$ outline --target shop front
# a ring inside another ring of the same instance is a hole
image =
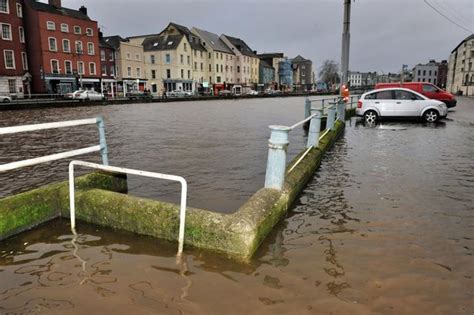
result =
[[[166,92],[180,91],[184,91],[194,93],[195,91],[195,81],[191,80],[173,79],[166,79],[163,81],[164,87]]]
[[[117,83],[115,79],[102,79],[101,84],[101,92],[108,97],[114,98],[117,94]]]
[[[58,94],[62,95],[73,92],[73,91],[77,90],[78,86],[76,77],[72,76],[46,76],[44,79],[46,87],[47,94]]]

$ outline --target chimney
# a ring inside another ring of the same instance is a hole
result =
[[[80,12],[87,16],[87,8],[85,6],[81,6],[79,9]]]
[[[57,8],[61,8],[61,0],[48,0],[48,4]]]

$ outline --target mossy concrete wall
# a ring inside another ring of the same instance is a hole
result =
[[[345,125],[337,120],[334,131],[327,132],[321,140],[318,148],[311,149],[304,159],[290,173],[288,171],[301,156],[297,156],[289,165],[284,185],[282,191],[262,188],[257,192],[233,214],[227,214],[187,207],[185,243],[196,247],[217,251],[242,260],[249,260],[265,238],[279,221],[284,217],[296,198],[304,188],[320,164],[324,154],[343,133]],[[121,194],[126,190],[126,179],[118,177],[94,174],[78,179],[76,194],[76,218],[88,222],[173,241],[177,241],[179,222],[179,205]],[[58,216],[69,216],[69,200],[67,183],[52,185],[0,200],[0,239],[19,232]],[[347,110],[347,118],[354,114],[355,110]]]
[[[0,240],[4,239],[10,236],[32,228],[40,224],[59,216],[62,209],[69,209],[69,197],[68,182],[63,182],[49,185],[8,197],[0,199]],[[118,174],[99,172],[98,172],[76,178],[76,185],[79,189],[96,188],[106,189],[121,192],[127,192],[127,183],[126,176]]]

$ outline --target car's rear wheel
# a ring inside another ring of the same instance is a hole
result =
[[[10,101],[10,99],[6,98],[4,100],[3,98],[3,103],[9,103]]]
[[[378,118],[378,114],[374,110],[370,110],[364,113],[364,119],[366,123],[373,124],[377,122]]]
[[[438,111],[437,111],[433,109],[428,109],[423,115],[424,120],[429,123],[433,123],[438,121],[440,116]]]

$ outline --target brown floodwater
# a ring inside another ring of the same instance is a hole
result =
[[[0,314],[82,314],[86,313],[147,314],[463,314],[473,315],[474,308],[474,101],[461,98],[458,107],[449,113],[449,119],[434,126],[415,122],[384,122],[374,127],[365,126],[354,118],[348,122],[345,135],[323,160],[321,167],[289,213],[265,241],[250,263],[243,264],[205,251],[187,248],[182,262],[176,262],[176,244],[79,222],[79,236],[74,242],[66,220],[56,220],[0,243]],[[250,184],[241,178],[243,190]]]

